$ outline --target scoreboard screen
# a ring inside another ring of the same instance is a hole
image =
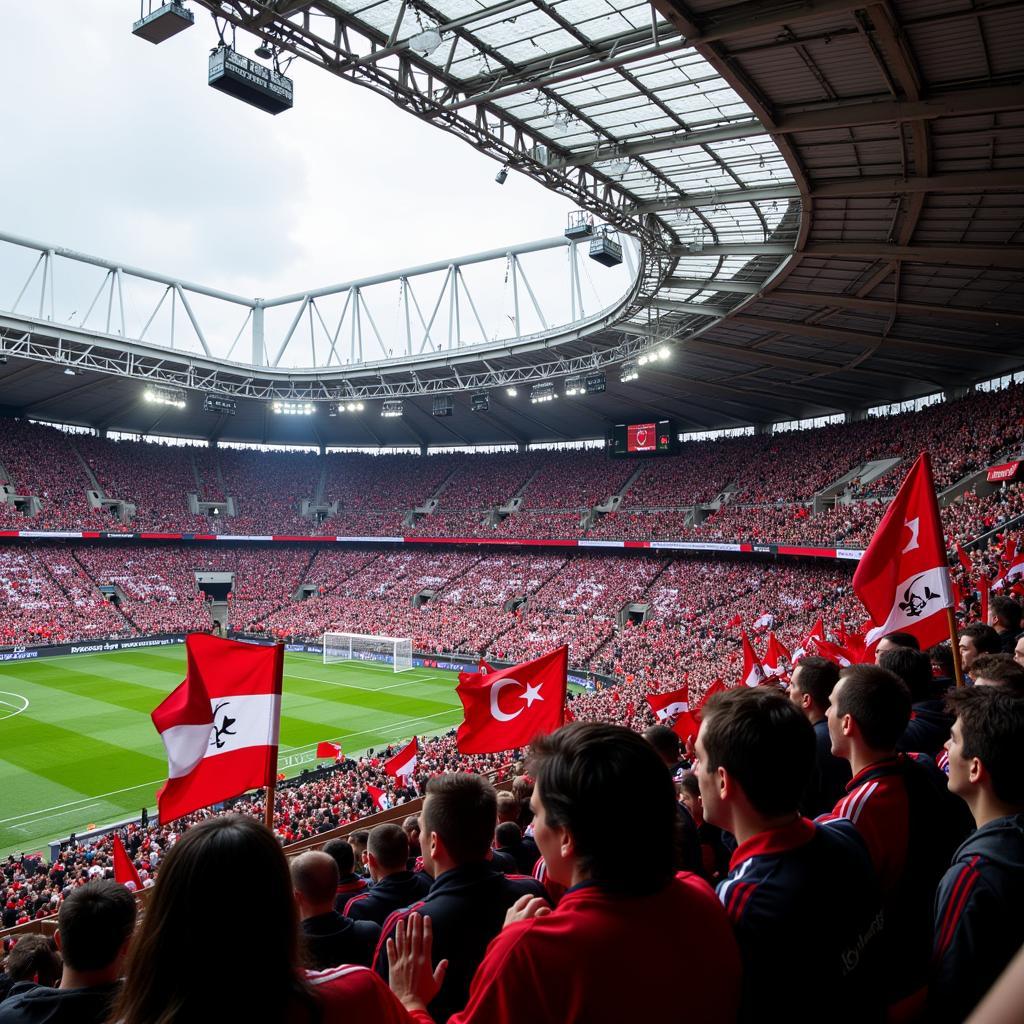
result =
[[[669,419],[653,422],[614,425],[612,441],[612,454],[622,456],[645,454],[668,454],[677,450],[675,432]]]

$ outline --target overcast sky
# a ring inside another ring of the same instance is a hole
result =
[[[514,172],[502,188],[493,181],[499,165],[455,138],[412,117],[375,94],[296,59],[289,73],[295,83],[295,108],[274,117],[208,88],[206,61],[217,39],[209,13],[196,9],[196,26],[157,46],[131,36],[138,0],[54,0],[4,6],[5,48],[0,74],[5,101],[0,114],[4,152],[0,167],[0,230],[147,268],[249,296],[271,296],[561,233],[571,203]],[[0,245],[0,307],[9,308],[32,259]],[[251,56],[257,41],[240,33],[238,50]]]

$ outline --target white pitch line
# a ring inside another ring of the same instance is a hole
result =
[[[286,672],[286,677],[305,680],[345,688],[349,688],[367,692],[380,692],[404,686],[413,683],[429,680],[429,677],[419,680],[407,679],[400,682],[379,687],[369,687],[356,685],[338,681],[322,679],[318,677],[312,677]]]
[[[16,709],[10,713],[3,716],[0,721],[5,721],[27,710],[30,705],[30,701],[22,695],[11,691],[0,691],[3,695],[15,697],[24,702],[20,707],[10,702],[0,700],[0,704],[7,707]]]
[[[48,812],[69,809],[81,809],[79,805],[91,806],[91,802],[101,801],[108,797],[134,791],[138,789],[162,784],[165,780],[162,779],[102,794],[87,796],[75,801],[47,808],[40,809],[0,820],[0,826],[38,815],[44,815]],[[396,729],[412,724],[440,717],[460,710],[455,707],[430,715],[413,718],[379,727],[348,734],[341,738],[345,740],[358,736],[374,734],[387,734]],[[290,753],[310,749],[318,745],[314,743],[296,747],[280,748],[281,752]]]

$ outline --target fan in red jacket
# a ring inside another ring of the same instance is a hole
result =
[[[537,780],[531,805],[535,815],[535,837],[552,879],[569,887],[556,909],[551,910],[543,899],[523,897],[507,913],[505,927],[491,943],[473,979],[467,1006],[451,1018],[452,1024],[563,1024],[567,1021],[675,1020],[684,1004],[688,1019],[711,1022],[735,1020],[740,975],[739,954],[725,913],[706,884],[695,875],[675,873],[674,837],[677,815],[673,783],[653,750],[637,734],[617,726],[575,723],[533,743],[531,772]],[[415,915],[388,945],[392,988],[410,1011],[418,1014],[437,990],[421,925]],[[605,840],[609,807],[628,808],[637,851],[642,851],[642,871]],[[716,980],[687,987],[684,1001],[679,986],[679,936],[691,936],[686,962],[688,977]]]

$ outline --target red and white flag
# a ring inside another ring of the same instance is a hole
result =
[[[128,856],[121,839],[116,833],[113,840],[113,852],[115,880],[120,884],[128,886],[132,891],[142,890],[143,886],[140,876],[134,864]]]
[[[873,648],[882,637],[894,631],[904,631],[916,636],[923,650],[950,636],[946,610],[952,606],[947,557],[928,453],[924,452],[918,457],[882,519],[854,574],[853,587],[869,614],[874,625],[865,638],[867,648]]]
[[[778,678],[785,678],[788,674],[788,666],[792,661],[790,653],[778,639],[773,630],[769,634],[766,652],[763,662],[763,666],[767,675]]]
[[[345,760],[342,745],[328,741],[321,741],[318,745],[316,751],[316,757],[319,759],[333,759],[337,764]]]
[[[688,711],[684,711],[676,717],[671,727],[673,731],[686,743],[695,741],[700,726],[699,717]]]
[[[834,662],[842,667],[847,667],[856,663],[858,659],[853,652],[842,646],[820,639],[814,639],[813,645],[819,656],[823,657]]]
[[[1014,554],[1008,563],[1004,563],[998,576],[991,584],[991,590],[1002,589],[1013,584],[1016,580],[1024,576],[1024,551]]]
[[[150,715],[165,745],[168,758],[168,780],[157,793],[160,824],[164,825],[189,813],[274,782],[276,773],[284,647],[251,644],[222,639],[206,634],[191,634],[186,638],[187,677]]]
[[[392,805],[385,791],[371,785],[367,785],[367,792],[370,797],[373,804],[379,811],[389,810]]]
[[[729,688],[720,678],[716,678],[704,692],[701,696],[697,703],[693,713],[698,722],[700,721],[704,707],[710,698],[717,692],[726,692]]]
[[[462,753],[496,753],[525,746],[537,735],[556,731],[563,723],[566,697],[568,647],[563,646],[534,660],[482,675],[478,673],[460,673],[456,691],[464,707],[464,721],[457,730],[457,748]]]
[[[407,785],[416,767],[418,759],[418,739],[414,736],[410,743],[386,762],[384,766],[385,772],[392,777],[401,778]]]
[[[485,660],[481,658],[479,661],[477,670],[480,674],[485,675],[490,674],[496,670]]]
[[[743,664],[741,682],[748,687],[755,687],[765,682],[767,677],[764,669],[756,653],[753,648],[745,631],[741,631],[743,650]]]
[[[646,699],[658,722],[663,722],[667,719],[676,717],[689,710],[688,686],[673,691],[648,695]]]

